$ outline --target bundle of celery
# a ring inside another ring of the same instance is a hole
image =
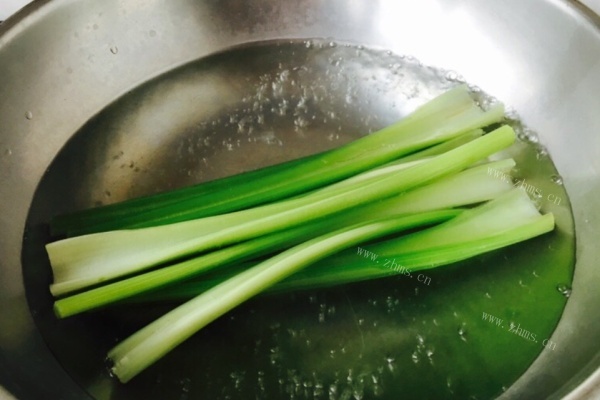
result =
[[[394,275],[399,271],[377,264],[377,257],[392,259],[405,270],[413,271],[447,264],[537,236],[554,229],[553,215],[541,216],[526,194],[490,170],[508,174],[515,164],[511,159],[485,163],[486,158],[511,145],[516,137],[510,127],[504,126],[484,134],[483,128],[502,121],[503,109],[500,104],[485,112],[475,105],[465,86],[460,86],[427,103],[402,121],[337,149],[290,162],[162,194],[58,217],[51,224],[52,231],[69,237],[46,245],[55,279],[50,288],[56,298],[55,311],[59,317],[66,317],[128,299],[147,299],[189,295],[193,298],[116,346],[109,354],[115,375],[125,383],[204,326],[255,295],[268,290],[285,291],[334,285]],[[375,241],[367,247],[376,258],[357,257],[354,246]]]

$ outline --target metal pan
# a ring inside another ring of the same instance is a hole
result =
[[[496,96],[516,111],[526,124],[536,130],[560,173],[572,204],[577,240],[576,265],[572,294],[551,341],[562,344],[553,352],[544,352],[504,394],[504,398],[559,398],[586,399],[600,396],[600,324],[595,312],[600,301],[597,239],[600,213],[600,18],[577,2],[557,0],[426,0],[415,2],[384,0],[371,1],[171,0],[89,0],[36,1],[0,26],[0,321],[0,388],[18,398],[81,399],[93,394],[105,398],[126,398],[126,392],[113,393],[84,366],[77,379],[64,368],[64,360],[51,345],[52,321],[38,315],[37,300],[26,293],[26,280],[43,281],[48,276],[23,276],[22,262],[25,227],[35,204],[34,218],[44,218],[44,200],[55,208],[69,208],[110,201],[214,177],[321,149],[352,137],[326,138],[325,129],[310,132],[307,140],[289,143],[290,153],[262,151],[259,146],[230,162],[213,152],[201,156],[212,157],[212,168],[199,177],[186,163],[181,143],[190,138],[188,129],[234,105],[239,75],[226,80],[212,79],[199,99],[194,93],[184,98],[195,103],[179,101],[162,110],[157,104],[173,90],[185,91],[185,84],[156,91],[136,91],[132,101],[116,101],[139,85],[187,63],[248,44],[318,39],[305,45],[342,43],[410,55],[424,64],[459,72],[465,80]],[[356,124],[373,128],[393,118],[399,111],[377,103],[376,90],[359,94],[369,97],[371,107],[384,109],[373,121],[353,120],[354,113],[349,112],[345,127],[350,131]],[[96,126],[93,141],[81,142],[73,135],[109,105],[119,117],[119,129],[112,129],[117,118]],[[43,180],[58,153],[66,146],[71,148],[70,170],[50,172],[54,180]],[[120,159],[122,146],[138,150],[133,165]],[[162,141],[155,147],[151,139],[174,131],[180,141]],[[140,137],[129,134],[139,128],[155,136]],[[271,145],[279,138],[273,133],[260,139]],[[306,122],[295,120],[298,124],[279,127],[290,131]],[[98,344],[92,340],[78,345],[92,347]],[[36,197],[36,191],[45,190],[45,197]],[[415,104],[403,102],[406,111]],[[142,102],[147,113],[138,113]],[[186,122],[173,129],[179,119]],[[85,177],[87,185],[78,185]]]

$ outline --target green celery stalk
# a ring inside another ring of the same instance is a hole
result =
[[[379,213],[380,217],[416,213],[439,209],[465,206],[490,200],[510,190],[513,186],[511,182],[499,179],[489,173],[490,169],[510,177],[510,172],[515,166],[515,161],[511,158],[490,162],[467,169],[457,174],[439,179],[427,185],[419,187],[382,201],[385,207],[378,204],[372,205]],[[353,211],[357,216],[361,213],[368,212],[369,206],[364,207]]]
[[[260,207],[263,216],[249,221],[244,220],[244,212],[256,216],[254,209],[209,218],[217,226],[220,217],[228,221],[242,215],[242,223],[206,234],[206,220],[202,219],[156,227],[133,230],[113,231],[76,237],[48,244],[46,248],[50,258],[55,280],[51,287],[52,293],[57,296],[103,282],[107,280],[146,269],[182,257],[221,247],[292,227],[355,207],[379,200],[427,183],[441,177],[451,175],[488,156],[511,145],[515,138],[514,130],[506,126],[454,149],[388,176],[331,190],[319,191],[296,198]]]
[[[452,220],[422,231],[367,246],[363,249],[350,249],[318,262],[280,282],[268,290],[272,293],[287,292],[296,290],[315,289],[411,273],[453,263],[524,241],[551,231],[554,227],[554,219],[552,214],[541,215],[533,205],[523,189],[516,188],[481,206],[464,212]],[[228,270],[223,274],[213,275],[204,280],[202,276],[132,300],[138,302],[154,302],[187,300],[236,275],[249,267],[242,265]]]
[[[459,136],[464,133],[498,122],[503,118],[504,110],[501,103],[485,112],[474,104],[466,86],[461,85],[430,101],[407,117],[395,124],[336,149],[302,159],[198,185],[180,190],[57,217],[50,223],[53,234],[65,234],[69,236],[127,228],[137,228],[167,224],[230,212],[277,200],[317,188],[391,161],[400,157]]]
[[[353,215],[350,219],[341,214],[325,221],[319,221],[244,242],[188,260],[139,275],[128,278],[58,300],[54,304],[54,312],[60,319],[102,307],[115,302],[171,284],[231,262],[240,262],[267,255],[326,233],[334,229],[340,229],[345,226],[354,225],[356,220]],[[439,210],[415,215],[410,226],[406,225],[406,229],[442,222],[456,216],[460,212],[456,210]],[[373,220],[368,217],[364,220]]]
[[[409,216],[368,223],[332,232],[312,239],[289,249],[237,275],[171,311],[120,343],[108,353],[108,358],[114,363],[110,371],[123,382],[128,381],[205,326],[227,312],[298,270],[342,249],[411,227],[419,216]]]
[[[94,309],[156,289],[233,262],[238,263],[276,251],[332,230],[355,224],[358,221],[365,221],[418,213],[423,216],[422,224],[435,223],[455,215],[458,211],[446,212],[434,220],[430,218],[428,212],[478,203],[492,199],[510,190],[513,186],[508,182],[496,178],[487,172],[490,168],[508,175],[515,164],[512,159],[506,159],[471,168],[450,177],[438,180],[429,185],[417,188],[400,195],[338,214],[324,220],[320,220],[294,228],[241,243],[188,260],[80,293],[56,301],[54,307],[56,315],[63,318]],[[228,269],[220,276],[218,281],[222,281],[243,270],[243,269]],[[204,283],[204,290],[216,284],[213,278],[209,287]],[[176,288],[175,292],[182,291]]]
[[[410,162],[442,154],[446,152],[469,142],[483,135],[484,131],[481,129],[475,129],[434,146],[429,147],[423,150],[402,157],[398,162]]]
[[[127,382],[205,326],[230,310],[302,269],[344,249],[403,229],[415,215],[365,224],[333,232],[302,243],[228,279],[180,306],[142,329],[112,349],[107,356],[113,363],[111,370],[122,382]],[[381,254],[399,261],[398,265],[412,270],[431,268],[460,260],[534,237],[551,231],[554,227],[553,214],[541,215],[535,207],[523,189],[517,188],[500,197],[474,209],[464,212],[451,220],[435,227],[409,235],[370,246],[371,254]],[[335,278],[344,277],[343,270],[350,268],[359,274],[357,267],[344,266],[335,273]],[[353,254],[359,265],[364,263],[364,259]],[[328,260],[319,269],[323,271],[327,270]],[[333,277],[324,273],[323,277]]]
[[[515,163],[513,159],[505,159],[476,166],[449,177],[440,179],[428,185],[417,188],[397,196],[348,212],[347,219],[355,214],[357,219],[373,219],[420,213],[431,211],[480,203],[497,198],[513,190],[513,185],[507,180],[498,179],[495,174],[489,174],[490,169],[508,176]],[[243,265],[225,269],[220,273],[214,273],[207,279],[201,276],[194,280],[160,290],[142,298],[138,297],[136,302],[151,301],[162,301],[170,299],[181,300],[200,293],[242,271],[249,266]],[[330,274],[323,283],[311,278],[306,283],[300,283],[300,279],[295,276],[276,285],[273,290],[279,291],[310,287],[326,286],[336,282],[346,283],[358,280],[372,279],[387,275],[389,271],[380,268],[370,269],[366,267],[361,267],[360,271],[346,271],[346,265],[350,261],[344,260],[333,263],[342,265]],[[313,267],[306,269],[308,275],[312,275]]]
[[[496,199],[476,208],[464,212],[455,218],[439,225],[416,233],[370,245],[365,247],[369,255],[374,255],[376,260],[360,256],[357,250],[346,251],[316,264],[282,282],[277,286],[277,291],[324,287],[428,269],[460,261],[542,235],[554,229],[554,218],[552,213],[541,215],[522,188],[515,188]],[[389,267],[393,263],[395,269]]]

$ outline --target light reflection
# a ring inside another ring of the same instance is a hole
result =
[[[458,3],[426,0],[412,3],[408,6],[404,2],[389,1],[383,2],[373,18],[377,23],[378,32],[389,45],[390,49],[397,52],[412,55],[426,64],[458,72],[469,82],[480,86],[485,90],[503,99],[512,93],[517,79],[523,75],[520,63],[512,57],[511,53],[499,48],[490,33],[498,34],[495,26],[482,26],[486,21],[478,16],[477,10],[472,7],[468,9]]]

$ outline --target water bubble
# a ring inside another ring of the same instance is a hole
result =
[[[569,298],[572,292],[572,289],[568,286],[564,284],[561,284],[557,286],[557,289],[559,292],[560,293],[567,298]]]
[[[472,93],[477,94],[482,93],[482,89],[478,86],[474,85],[468,85],[469,89]],[[510,114],[511,109],[507,109],[506,113],[507,117],[508,119]]]
[[[321,311],[318,315],[318,319],[319,323],[324,323],[325,321],[325,313]]]
[[[393,373],[395,370],[395,360],[393,357],[389,356],[387,356],[386,359],[387,367],[389,371]]]
[[[330,140],[328,141],[333,142],[339,139],[340,137],[340,135],[336,133],[329,133],[331,134],[327,135],[327,140]]]
[[[309,122],[308,120],[300,116],[294,120],[294,126],[298,129],[305,128],[307,125],[308,127]]]
[[[458,79],[458,75],[457,73],[453,71],[448,71],[446,75],[446,79],[450,80],[451,81],[456,81]]]
[[[431,364],[432,362],[433,364],[433,357],[434,353],[435,353],[433,349],[427,349],[426,352],[426,354]]]
[[[285,82],[289,80],[290,75],[290,71],[286,69],[286,70],[281,71],[279,75],[279,79],[281,82]]]
[[[446,381],[446,385],[447,387],[449,392],[453,394],[454,393],[453,386],[453,382],[451,378],[452,377],[448,377]]]
[[[539,138],[537,134],[531,130],[527,128],[526,127],[523,131],[521,136],[522,140],[523,140],[532,144],[538,144],[539,142]]]
[[[240,389],[241,386],[244,379],[244,374],[241,372],[237,372],[233,371],[235,372],[230,373],[230,377],[232,380],[233,384],[236,389]]]
[[[458,333],[461,339],[462,340],[466,342],[467,340],[467,332],[464,326],[460,326],[458,330]]]
[[[386,303],[386,309],[387,313],[392,313],[395,309],[395,305],[394,298],[391,296],[387,296],[385,301]]]
[[[271,348],[269,357],[271,365],[276,365],[281,356],[279,347],[275,346],[276,347]]]
[[[329,398],[335,399],[336,397],[337,399],[338,388],[336,384],[334,383],[329,386]]]
[[[318,382],[316,384],[315,382],[314,388],[313,397],[316,398],[323,396],[324,392],[324,386],[322,383]]]
[[[539,161],[540,160],[547,157],[548,156],[548,152],[546,148],[542,146],[539,146],[539,147],[536,154],[536,157]]]
[[[308,98],[304,95],[300,97],[296,106],[296,112],[305,111],[308,109],[308,104],[307,106]]]
[[[8,149],[5,149],[4,154],[6,156],[11,156],[12,154],[12,150],[10,148],[6,148]]]
[[[282,101],[279,105],[278,109],[275,112],[280,116],[285,116],[288,110],[289,106],[289,102],[286,100],[282,100]]]
[[[25,114],[25,118],[28,120],[32,120],[33,118],[33,113],[31,111],[27,111]]]
[[[373,374],[372,373],[371,377],[373,384],[378,384],[379,382],[379,377],[377,375]]]
[[[552,182],[560,186],[564,185],[563,184],[563,180],[561,176],[557,175],[552,175],[550,179],[551,179]]]
[[[185,378],[180,381],[180,383],[182,392],[187,393],[189,393],[192,384],[191,379],[187,378]]]
[[[423,336],[421,335],[417,335],[416,337],[418,345],[418,347],[420,347],[424,346],[425,340]]]
[[[117,46],[112,46],[110,49],[110,51],[111,53],[116,55],[118,52],[119,51]]]
[[[513,108],[513,107],[507,106],[505,110],[505,118],[509,121],[517,124],[520,119],[518,112]]]
[[[412,361],[416,364],[420,361],[419,358],[418,352],[416,351],[414,351],[411,356]]]
[[[298,334],[298,332],[296,330],[288,328],[287,331],[291,338],[296,338]]]

